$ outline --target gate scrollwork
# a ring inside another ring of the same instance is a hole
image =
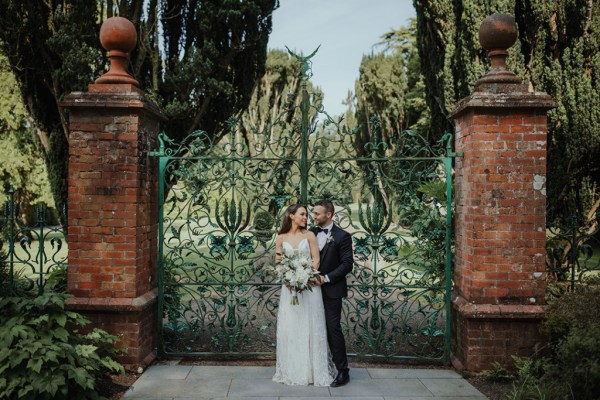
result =
[[[242,141],[239,123],[229,120],[230,134],[217,143],[203,131],[195,132],[178,145],[162,132],[159,137],[159,151],[152,153],[160,159],[159,218],[159,291],[160,299],[159,348],[162,355],[217,354],[274,354],[276,318],[280,286],[264,273],[264,265],[273,262],[275,233],[286,205],[297,202],[310,205],[320,198],[331,198],[337,206],[335,222],[354,236],[355,269],[348,278],[350,293],[344,303],[343,322],[349,352],[356,355],[437,359],[447,358],[449,347],[449,301],[451,256],[452,164],[451,137],[445,136],[435,145],[409,130],[380,140],[378,119],[369,122],[370,139],[357,149],[357,130],[348,130],[343,120],[330,117],[305,88],[311,68],[305,64],[302,97],[289,99],[288,109],[265,127],[247,130]],[[266,228],[258,225],[257,215],[268,213],[275,222]],[[310,59],[304,56],[299,62],[307,63]]]

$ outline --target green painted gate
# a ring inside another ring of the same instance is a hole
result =
[[[331,198],[336,205],[335,223],[353,234],[355,261],[353,273],[348,276],[350,292],[343,309],[343,324],[349,353],[364,356],[447,360],[449,356],[451,264],[452,159],[451,138],[448,134],[435,145],[410,131],[389,135],[380,133],[377,119],[372,119],[369,126],[351,131],[338,119],[330,117],[320,106],[315,106],[315,96],[306,89],[310,68],[308,57],[296,57],[302,64],[302,95],[289,99],[289,109],[262,128],[243,129],[234,119],[228,121],[230,133],[217,143],[203,131],[196,131],[180,143],[174,143],[163,132],[159,136],[160,149],[151,155],[159,157],[159,353],[162,357],[189,355],[273,355],[280,285],[264,273],[264,266],[273,262],[275,236],[282,213],[288,205],[297,202],[309,205],[322,198]]]

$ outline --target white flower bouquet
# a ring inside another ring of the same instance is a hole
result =
[[[321,278],[319,272],[313,269],[313,264],[311,259],[307,255],[288,252],[284,250],[280,260],[275,266],[268,269],[277,279],[291,290],[292,295],[291,304],[295,305],[299,304],[297,294],[307,289],[312,290],[311,284],[319,283]]]

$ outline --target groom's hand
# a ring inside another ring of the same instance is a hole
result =
[[[319,281],[317,282],[313,282],[309,284],[314,287],[315,286],[321,286],[324,282],[325,284],[325,280],[324,276],[320,275],[319,277]]]

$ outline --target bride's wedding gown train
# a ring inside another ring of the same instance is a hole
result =
[[[329,386],[335,377],[335,368],[331,359],[327,341],[326,326],[323,302],[320,287],[313,287],[312,291],[306,290],[298,294],[299,305],[291,305],[291,294],[287,287],[282,286],[277,321],[276,371],[273,381],[290,385],[302,385]],[[297,251],[310,256],[309,240],[305,239],[300,242],[297,250],[293,248],[291,244],[284,242],[282,251],[287,252]]]

